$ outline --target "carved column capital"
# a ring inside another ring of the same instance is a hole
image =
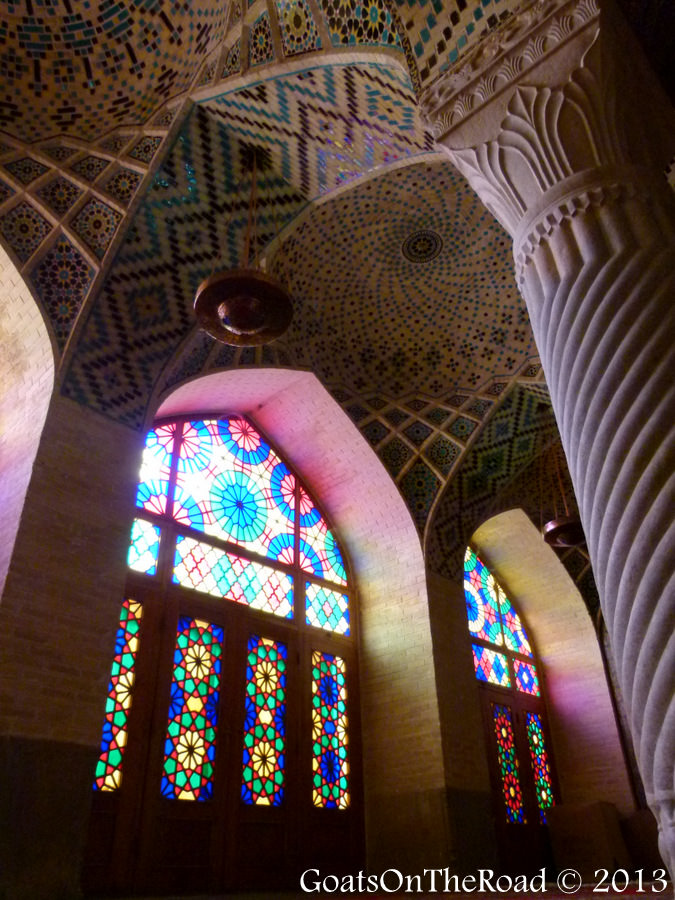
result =
[[[661,146],[645,128],[635,124],[637,103],[630,87],[631,76],[620,56],[624,50],[621,26],[610,14],[601,18],[598,0],[535,0],[470,54],[461,67],[445,74],[425,91],[421,103],[437,138],[488,208],[516,240],[516,257],[561,217],[574,214],[574,209],[593,203],[597,192],[615,192],[628,183],[637,191],[645,179],[653,193],[655,175],[674,150]],[[635,78],[642,78],[643,70],[638,59]]]

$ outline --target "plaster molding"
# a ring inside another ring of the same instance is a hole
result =
[[[455,127],[477,112],[494,97],[516,84],[551,54],[599,19],[598,0],[535,0],[484,40],[462,61],[462,65],[443,74],[422,93],[420,101],[424,116],[436,139],[440,139]]]

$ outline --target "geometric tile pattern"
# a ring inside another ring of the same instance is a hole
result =
[[[306,0],[275,0],[282,41],[283,51],[286,56],[294,55],[315,50],[321,48],[321,41],[310,9]]]
[[[82,189],[66,178],[59,175],[40,188],[36,192],[37,196],[59,216],[63,216],[75,203],[82,194]]]
[[[145,136],[129,151],[129,156],[142,162],[149,163],[158,149],[162,141],[162,137],[156,136]]]
[[[316,373],[324,384],[344,386],[354,398],[373,390],[393,399],[414,395],[429,400],[451,396],[450,405],[456,408],[469,399],[470,393],[457,394],[457,388],[469,388],[472,393],[500,373],[510,379],[536,352],[526,308],[514,282],[511,240],[447,161],[415,163],[388,172],[307,211],[270,262],[270,268],[289,289],[295,303],[295,317],[283,341],[295,363]],[[433,229],[442,237],[442,249],[434,258],[422,264],[405,258],[401,247],[410,234],[423,229]],[[447,423],[443,430],[463,443],[469,439],[480,417],[470,412]],[[392,410],[385,413],[384,420],[397,427],[409,414]]]
[[[392,15],[384,0],[371,0],[367,3],[360,0],[322,0],[321,7],[334,45],[372,44],[401,47],[400,39],[393,26]]]
[[[65,237],[61,237],[40,261],[30,275],[37,295],[40,299],[53,328],[59,347],[63,348],[95,273],[93,269],[79,252]]]
[[[70,169],[88,182],[92,182],[110,165],[109,161],[101,157],[91,156],[87,156],[70,166]]]
[[[8,245],[13,249],[19,260],[23,263],[35,252],[42,241],[51,230],[51,224],[31,206],[27,202],[22,202],[3,215],[0,221],[0,230]]]
[[[6,200],[16,192],[12,188],[7,185],[4,181],[0,180],[0,204]]]
[[[48,171],[48,168],[30,157],[26,157],[9,163],[4,163],[4,167],[15,178],[23,184],[27,185],[43,174]]]
[[[55,134],[68,134],[88,141],[117,125],[144,122],[163,101],[186,90],[203,61],[222,39],[229,5],[208,0],[162,3],[144,0],[88,0],[79,3],[43,1],[4,4],[0,19],[3,48],[2,86],[0,90],[0,129],[29,142]]]
[[[426,558],[431,569],[450,578],[461,577],[465,548],[472,533],[486,518],[514,505],[523,506],[528,513],[528,502],[521,489],[515,498],[509,496],[510,486],[550,444],[559,439],[556,422],[549,402],[519,383],[509,390],[498,407],[487,420],[476,440],[467,450],[435,508],[427,533]],[[529,494],[539,489],[531,470],[526,476]],[[535,513],[538,517],[539,501],[537,497]]]
[[[120,168],[116,173],[101,185],[102,189],[119,203],[125,206],[128,204],[135,191],[142,179],[140,174],[132,170],[124,168]]]
[[[117,227],[122,218],[121,214],[96,198],[91,198],[82,208],[70,223],[71,229],[92,249],[96,256],[100,259],[104,256],[107,249],[114,236]]]
[[[265,63],[273,61],[275,57],[270,21],[268,12],[265,12],[252,24],[249,35],[249,66],[252,67]]]
[[[514,10],[521,5],[519,0],[448,0],[395,0],[404,29],[408,35],[423,87],[432,81],[442,72],[454,64],[492,30],[512,15]]]
[[[242,168],[243,146],[220,122],[201,107],[195,107],[131,221],[103,287],[88,315],[63,386],[64,394],[135,427],[141,426],[148,398],[167,361],[194,326],[193,299],[197,286],[217,267],[229,268],[241,262],[246,224],[249,187]],[[258,238],[266,243],[307,203],[304,197],[273,172],[261,174],[258,180]]]
[[[239,73],[241,66],[241,40],[239,37],[230,48],[227,54],[222,73],[223,78]]]
[[[406,502],[419,531],[423,533],[432,504],[441,486],[441,481],[426,464],[422,459],[418,458],[406,472],[399,483],[399,488]]]
[[[243,140],[254,139],[271,152],[273,168],[311,199],[384,164],[433,149],[433,142],[423,128],[410,82],[396,65],[349,65],[321,66],[258,84],[248,89],[224,94],[205,102],[206,107],[221,117],[229,129]]]

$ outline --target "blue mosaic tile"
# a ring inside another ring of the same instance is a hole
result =
[[[369,415],[369,411],[359,404],[354,404],[347,407],[346,410],[347,413],[352,420],[357,423],[361,421]]]
[[[50,181],[36,192],[37,196],[60,217],[67,213],[72,207],[83,193],[82,189],[66,178],[62,176],[58,176]]]
[[[241,69],[241,40],[237,39],[235,43],[230,48],[227,54],[222,73],[222,77],[227,77],[239,73]]]
[[[379,444],[390,434],[390,430],[381,422],[377,420],[373,420],[361,429],[362,433],[366,438],[369,443],[373,446],[377,446]]]
[[[41,300],[54,330],[59,347],[63,348],[95,274],[94,270],[80,253],[65,237],[61,237],[56,243],[40,260],[31,273],[30,277]]]
[[[491,401],[479,398],[475,398],[466,408],[466,411],[471,413],[482,419],[493,405]]]
[[[122,168],[117,171],[108,179],[102,183],[103,190],[121,204],[127,206],[142,179],[140,174],[130,169]]]
[[[249,66],[254,67],[261,64],[273,61],[275,57],[273,43],[271,27],[268,13],[264,12],[252,25],[249,34]]]
[[[441,481],[423,460],[417,459],[410,468],[402,477],[399,483],[399,487],[405,499],[414,521],[420,531],[423,532],[433,502],[440,489]]]
[[[132,149],[129,153],[129,156],[142,162],[149,163],[154,156],[162,142],[162,138],[158,136],[144,136]]]
[[[23,184],[28,185],[49,170],[48,167],[29,157],[24,158],[3,164],[5,169],[15,178]]]
[[[384,414],[384,417],[395,427],[410,418],[410,414],[398,409],[392,409]]]
[[[85,180],[92,183],[111,163],[105,158],[90,155],[74,163],[70,166],[70,170],[77,174]]]
[[[401,41],[396,31],[391,13],[384,0],[371,0],[367,3],[356,0],[323,0],[321,5],[332,42],[335,46],[361,44],[401,47]]]
[[[40,149],[56,161],[61,162],[68,159],[79,151],[75,148],[63,145],[54,145]]]
[[[447,476],[450,472],[455,461],[458,457],[461,449],[451,441],[439,435],[425,449],[425,456],[436,468],[443,476]]]
[[[21,202],[4,215],[0,220],[0,231],[21,262],[26,262],[38,248],[41,243],[51,230],[51,224],[27,202]]]
[[[282,40],[283,51],[286,56],[290,56],[312,51],[321,48],[320,37],[309,6],[306,0],[276,0],[276,6]]]
[[[406,444],[398,437],[394,437],[378,450],[378,455],[392,477],[396,477],[404,466],[413,456],[413,452],[410,447]]]
[[[499,396],[503,392],[507,385],[507,382],[496,382],[491,385],[486,391],[487,394],[491,396]]]
[[[100,259],[104,256],[115,234],[118,225],[122,218],[121,214],[98,199],[90,199],[77,214],[70,224],[71,229],[92,249],[96,256]]]
[[[451,414],[450,412],[442,407],[435,407],[423,414],[425,419],[432,424],[440,426],[448,419]]]
[[[417,446],[420,446],[429,436],[432,432],[431,428],[418,420],[405,428],[403,432],[408,439]]]
[[[10,186],[0,179],[0,203],[3,203],[9,198],[16,193]]]
[[[469,438],[477,426],[477,423],[472,420],[462,416],[460,416],[452,422],[448,430],[449,433],[458,438],[465,441]]]
[[[101,142],[98,146],[102,150],[115,155],[119,154],[124,147],[130,142],[130,136],[114,135]]]

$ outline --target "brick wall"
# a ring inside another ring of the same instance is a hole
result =
[[[28,288],[4,249],[0,248],[0,377],[0,496],[2,500],[2,514],[0,518],[0,595],[6,576],[26,491],[53,387],[54,368],[52,348],[45,324]]]

